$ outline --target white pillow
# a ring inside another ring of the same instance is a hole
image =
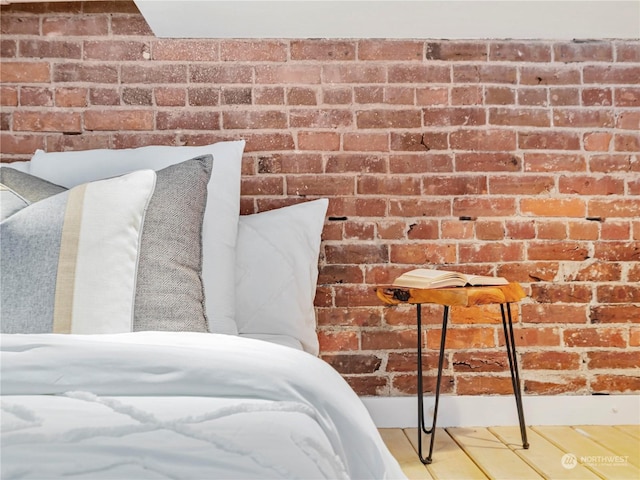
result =
[[[300,344],[302,349],[314,355],[319,354],[314,303],[318,273],[318,258],[324,221],[328,205],[328,199],[320,199],[252,215],[240,216],[236,257],[236,321],[240,335],[269,340],[281,338],[276,343],[295,345]]]
[[[119,175],[142,169],[158,170],[200,155],[211,154],[214,158],[212,175],[208,187],[208,195],[203,226],[203,259],[202,274],[205,293],[205,301],[210,331],[217,333],[238,334],[235,322],[235,294],[233,281],[235,268],[235,251],[240,203],[240,186],[241,164],[245,141],[217,142],[211,145],[191,147],[159,146],[150,146],[131,149],[106,149],[68,152],[46,152],[37,150],[31,160],[29,173],[68,188],[87,182]]]

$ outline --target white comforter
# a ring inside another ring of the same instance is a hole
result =
[[[143,332],[130,334],[89,336],[61,335],[3,335],[1,341],[2,431],[1,478],[84,478],[127,479],[150,478],[203,479],[244,478],[358,478],[369,479],[404,478],[401,469],[385,447],[365,407],[343,379],[323,361],[303,352],[257,340],[214,334]]]

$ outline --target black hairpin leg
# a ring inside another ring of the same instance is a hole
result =
[[[434,445],[441,383],[444,358],[447,324],[449,313],[449,306],[444,306],[440,347],[438,364],[438,368],[433,419],[431,428],[426,428],[424,422],[423,395],[422,343],[422,342],[421,305],[417,303],[417,318],[418,340],[417,350],[418,354],[417,365],[417,384],[418,390],[417,394],[418,402],[418,454],[420,459],[423,464],[431,464]],[[422,454],[422,433],[430,435],[430,441],[429,452],[426,458]]]
[[[523,446],[524,450],[529,448],[527,437],[522,401],[522,397],[516,352],[510,304],[506,303],[506,316],[505,313],[505,304],[501,304],[501,311],[503,327],[512,383],[517,409]]]

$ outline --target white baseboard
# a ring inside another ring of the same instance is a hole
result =
[[[640,395],[530,396],[524,395],[523,402],[525,421],[526,425],[601,425],[640,424]],[[441,396],[439,404],[438,427],[504,426],[518,424],[518,420],[515,400],[513,396]],[[409,428],[417,426],[417,401],[415,397],[361,397],[378,428]],[[432,420],[434,398],[430,396],[424,398],[425,408],[425,420],[429,425]]]

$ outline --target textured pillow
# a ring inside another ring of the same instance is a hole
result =
[[[156,187],[145,216],[136,289],[134,331],[156,330],[208,332],[204,302],[205,296],[202,279],[202,227],[207,195],[207,186],[212,172],[213,156],[205,155],[157,171]]]
[[[146,212],[141,240],[141,249],[138,265],[133,330],[137,331],[148,330],[188,331],[207,332],[202,275],[202,225],[213,161],[212,155],[204,155],[157,171],[156,187]],[[25,191],[33,190],[35,186],[48,182],[28,174],[15,172],[20,179],[19,186]],[[8,173],[5,178],[15,177]],[[64,191],[65,187],[56,187]]]
[[[54,184],[48,181],[34,176],[24,172],[19,171],[13,168],[6,168],[4,167],[0,169],[0,183],[8,187],[16,192],[30,203],[36,202],[67,190],[67,188]]]
[[[32,203],[62,192],[67,189],[14,169],[4,167],[0,169],[0,221],[4,220],[18,211]]]
[[[189,147],[155,146],[114,150],[107,149],[69,152],[50,152],[36,151],[28,167],[31,174],[66,187],[72,187],[81,183],[114,176],[145,168],[158,170],[200,155],[211,154],[215,159],[213,174],[208,186],[208,196],[203,228],[203,254],[202,277],[206,294],[205,300],[210,332],[237,334],[237,328],[234,320],[235,312],[235,299],[234,282],[235,252],[240,204],[240,188],[241,164],[245,141],[227,141],[204,146]]]
[[[236,320],[240,335],[263,339],[291,345],[301,345],[302,349],[317,356],[319,350],[314,303],[318,273],[318,260],[322,231],[328,204],[328,199],[320,199],[252,215],[240,216],[236,261]]]
[[[7,186],[0,183],[0,222],[26,207],[30,204],[25,198]]]
[[[26,207],[0,223],[0,266],[1,298],[0,325],[3,333],[115,333],[132,331],[136,274],[144,214],[154,189],[156,176],[153,171],[145,170],[121,177],[82,185]]]

